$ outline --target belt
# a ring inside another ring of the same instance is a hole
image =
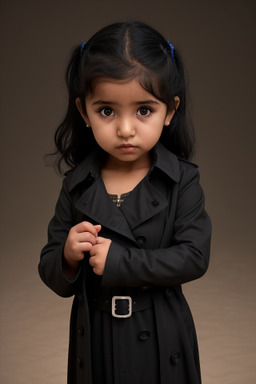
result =
[[[113,295],[115,296],[101,294],[93,300],[94,308],[107,312],[112,314],[113,317],[120,318],[126,318],[131,317],[134,312],[140,311],[151,308],[153,304],[150,292],[144,292],[134,293],[130,296],[126,295]]]

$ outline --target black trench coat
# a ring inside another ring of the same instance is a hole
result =
[[[160,361],[160,373],[159,384],[197,384],[201,383],[196,334],[191,314],[180,285],[200,277],[207,271],[209,260],[211,224],[204,208],[204,195],[199,183],[199,174],[197,166],[178,158],[164,148],[160,143],[154,149],[155,163],[148,175],[136,187],[122,207],[124,214],[113,204],[106,192],[100,173],[99,157],[95,151],[64,179],[63,186],[56,207],[55,214],[48,227],[48,242],[42,251],[39,266],[39,273],[43,281],[60,296],[67,297],[74,295],[70,324],[70,334],[68,380],[70,384],[91,384],[90,325],[87,296],[84,280],[88,266],[88,256],[84,261],[76,278],[72,281],[65,277],[62,270],[63,247],[70,228],[80,221],[85,220],[102,225],[101,236],[112,239],[101,283],[102,287],[163,287],[156,294],[152,291],[155,312]]]

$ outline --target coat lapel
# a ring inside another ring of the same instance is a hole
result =
[[[122,212],[115,205],[111,200],[108,195],[101,177],[98,177],[94,183],[83,193],[79,199],[76,204],[76,208],[94,222],[98,223],[107,228],[124,236],[128,238],[134,242],[136,241],[126,220]]]
[[[82,194],[76,204],[76,208],[92,221],[128,238],[137,244],[132,231],[141,224],[154,216],[166,208],[168,204],[167,198],[152,185],[147,177],[134,189],[121,206],[121,208],[117,208],[108,195],[101,177],[98,177],[94,183]]]
[[[166,208],[168,204],[167,198],[153,186],[150,182],[148,176],[141,182],[137,186],[128,197],[121,206],[121,209],[132,231],[141,224],[154,216]]]

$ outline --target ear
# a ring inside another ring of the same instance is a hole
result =
[[[170,125],[172,119],[175,113],[179,106],[180,102],[180,98],[177,96],[174,97],[175,108],[171,110],[171,111],[167,113],[165,120],[165,124],[163,125],[167,126]]]
[[[75,101],[77,108],[82,117],[85,122],[86,126],[88,127],[90,126],[90,122],[88,118],[83,109],[82,103],[80,98],[77,97]]]

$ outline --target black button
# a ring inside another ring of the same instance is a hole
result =
[[[77,329],[77,333],[81,335],[85,334],[84,333],[84,327],[82,326],[78,326]]]
[[[139,334],[138,336],[139,340],[144,341],[145,341],[149,338],[150,334],[151,333],[147,330],[142,330]]]
[[[139,245],[143,245],[145,243],[145,239],[146,240],[144,236],[140,236],[136,238],[136,240]]]
[[[172,353],[170,359],[171,363],[173,364],[177,364],[180,359],[180,353],[176,351]]]
[[[83,364],[82,360],[78,357],[76,358],[76,362],[78,366],[78,367],[82,367],[83,365]]]
[[[159,205],[159,202],[155,200],[153,202],[152,200],[152,205],[155,206],[155,207]]]

